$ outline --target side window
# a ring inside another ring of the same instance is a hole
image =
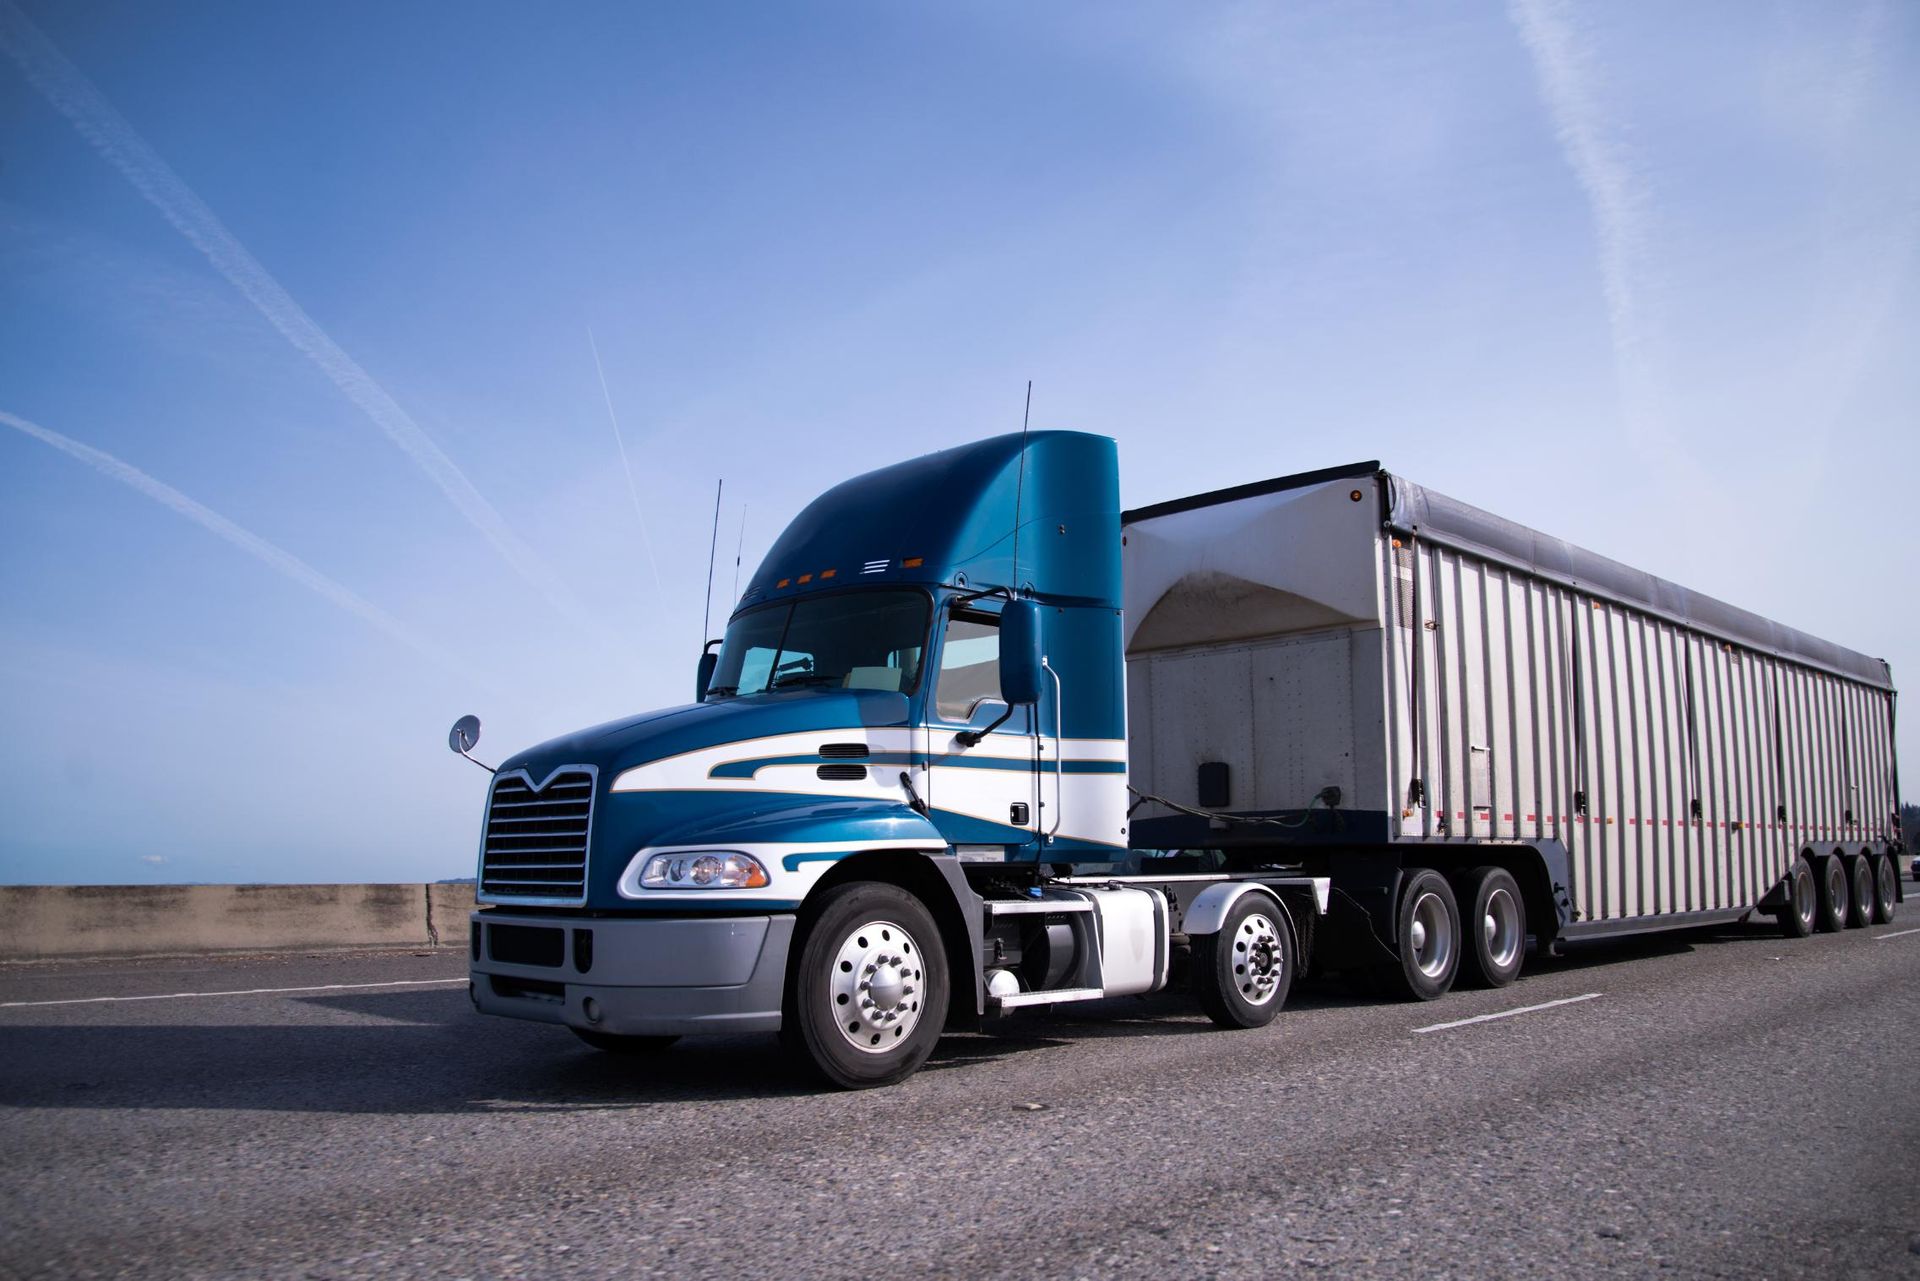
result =
[[[947,622],[935,694],[936,710],[941,719],[966,722],[982,699],[998,699],[1000,692],[998,618],[986,614],[956,613]]]

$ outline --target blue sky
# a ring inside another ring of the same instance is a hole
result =
[[[1381,5],[1237,4],[194,6],[0,0],[0,795],[0,882],[410,880],[469,874],[486,776],[445,753],[445,726],[470,709],[486,721],[482,758],[636,709],[685,701],[697,646],[715,477],[726,476],[718,613],[744,519],[744,570],[813,493],[861,469],[1018,426],[1025,380],[1035,380],[1034,424],[1115,435],[1128,504],[1362,458],[1663,575],[1920,672],[1909,516],[1920,457],[1920,11],[1902,3]]]

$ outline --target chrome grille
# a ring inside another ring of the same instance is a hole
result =
[[[536,790],[523,774],[499,777],[495,780],[489,803],[483,843],[481,889],[486,895],[561,900],[583,899],[594,790],[594,773],[586,768],[563,768],[550,775],[542,787]]]

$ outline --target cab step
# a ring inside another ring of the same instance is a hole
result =
[[[994,999],[998,1008],[1009,1009],[1099,999],[1107,994],[1100,988],[1075,988],[1023,992]]]

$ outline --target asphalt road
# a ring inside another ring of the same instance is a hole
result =
[[[768,1038],[690,1042],[640,1062],[591,1052],[563,1030],[479,1017],[466,1004],[459,952],[29,966],[0,970],[0,1276],[510,1277],[515,1276],[1158,1276],[1162,1275],[1920,1277],[1920,911],[1910,902],[1896,925],[1791,943],[1758,926],[1650,940],[1540,963],[1514,987],[1412,1006],[1311,990],[1261,1032],[1218,1032],[1173,997],[1104,1002],[945,1040],[927,1070],[899,1088],[859,1094],[826,1093],[797,1082]],[[1421,1028],[1592,994],[1592,998],[1428,1032]]]

